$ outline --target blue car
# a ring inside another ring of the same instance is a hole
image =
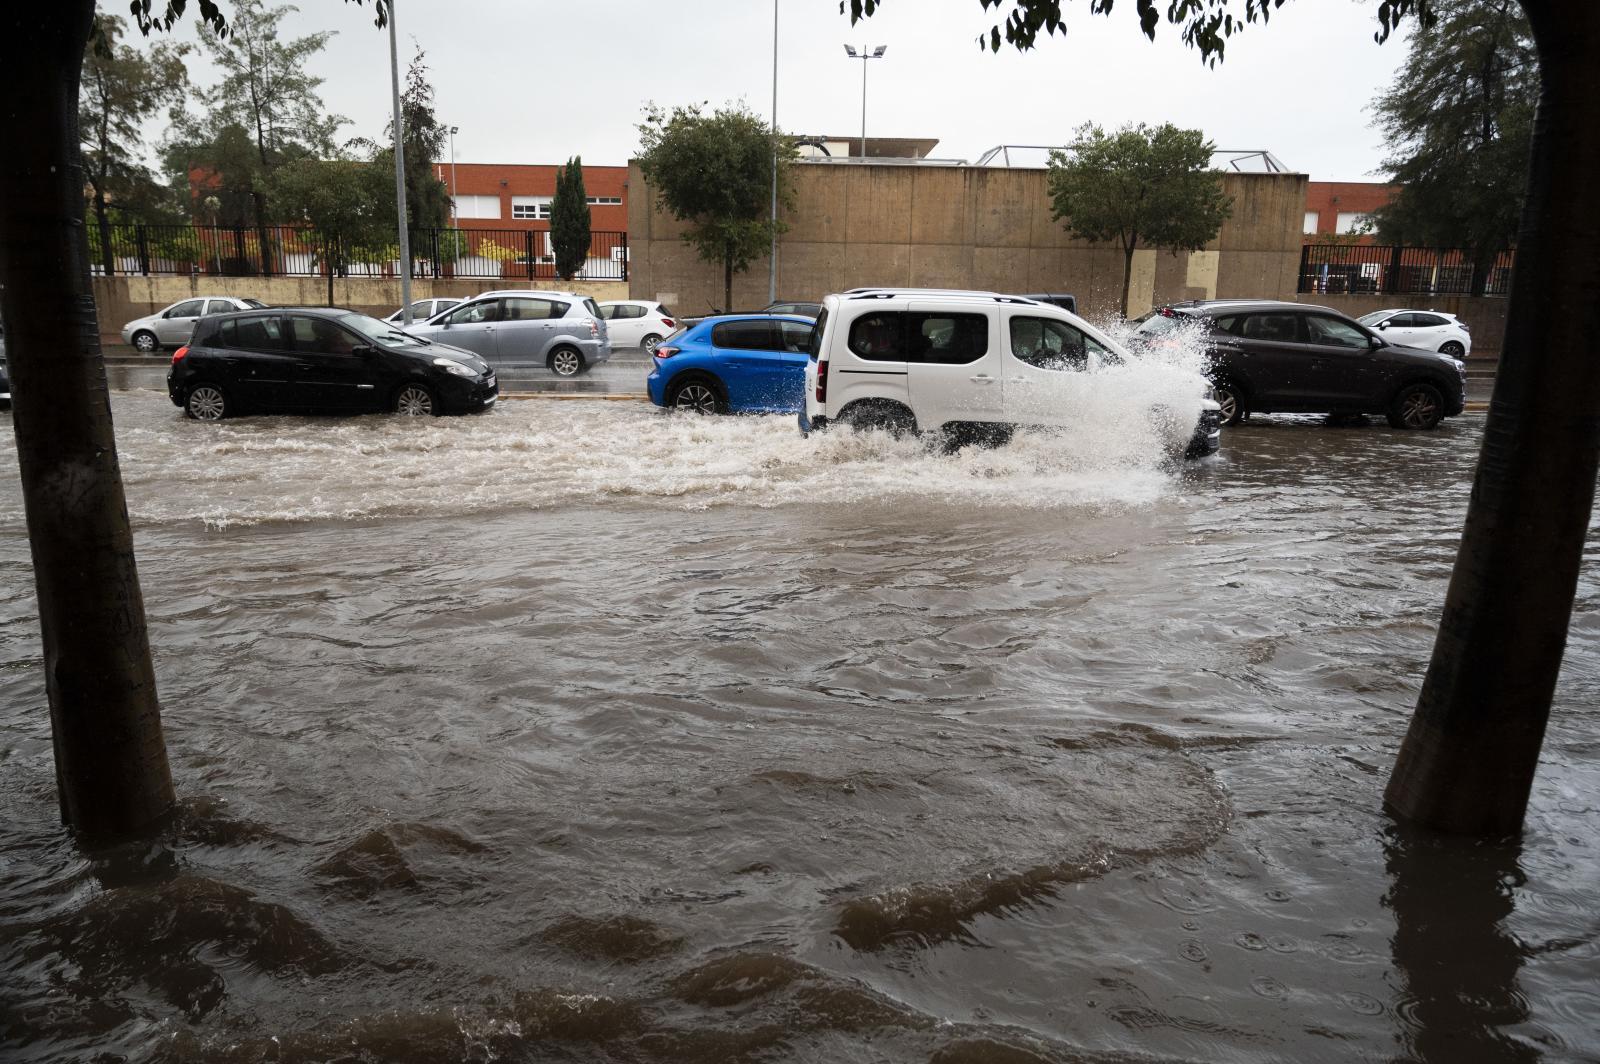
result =
[[[659,343],[652,354],[652,371],[646,380],[650,397],[657,406],[701,413],[796,413],[803,405],[804,374],[814,323],[809,319],[792,315],[743,314],[708,317]]]

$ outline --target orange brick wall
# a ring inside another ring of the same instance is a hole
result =
[[[1346,212],[1369,213],[1388,203],[1394,196],[1397,186],[1385,183],[1367,182],[1327,182],[1309,181],[1307,188],[1305,211],[1319,214],[1316,233],[1325,234],[1336,232],[1337,214]],[[1376,238],[1369,235],[1361,238],[1359,243],[1376,244]],[[1307,243],[1319,242],[1315,234],[1306,234],[1304,238]]]
[[[435,163],[435,173],[455,195],[499,196],[501,216],[497,219],[462,218],[457,222],[462,229],[505,229],[544,231],[549,229],[548,220],[514,219],[512,213],[512,196],[554,196],[558,165],[457,163],[454,168],[455,187],[452,188],[452,168],[449,162]],[[586,196],[621,197],[621,205],[591,205],[591,230],[625,232],[627,228],[627,166],[585,166],[583,170]]]

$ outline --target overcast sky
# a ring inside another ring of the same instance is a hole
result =
[[[868,63],[867,135],[939,138],[938,156],[972,160],[997,144],[1061,144],[1080,123],[1163,122],[1200,128],[1223,149],[1267,149],[1314,180],[1371,180],[1385,153],[1367,107],[1404,63],[1406,38],[1374,43],[1376,0],[1296,0],[1228,44],[1226,62],[1208,70],[1165,23],[1152,44],[1139,33],[1133,2],[1120,3],[1111,17],[1090,17],[1086,3],[1068,3],[1070,31],[1028,54],[980,52],[974,38],[995,21],[975,0],[886,0],[878,14],[853,29],[835,0],[779,0],[778,122],[785,131],[856,136],[861,126],[861,63],[845,56],[843,43],[889,46],[885,58]],[[441,122],[457,125],[456,156],[460,162],[555,163],[580,153],[588,164],[622,164],[634,153],[642,105],[742,100],[765,116],[772,108],[772,0],[396,0],[402,67],[418,41],[425,50]],[[311,70],[323,77],[326,106],[352,120],[344,137],[381,135],[390,107],[387,33],[373,28],[371,8],[330,0],[305,0],[282,25],[296,36],[317,30],[338,31]],[[209,84],[216,73],[198,57],[189,66],[195,82]],[[177,36],[197,33],[192,17]]]

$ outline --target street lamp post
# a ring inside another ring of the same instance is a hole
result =
[[[769,261],[769,305],[776,302],[776,284],[778,249],[777,217],[778,201],[778,137],[777,112],[778,66],[778,30],[779,0],[773,0],[773,84],[772,127],[773,145],[771,175],[771,243]]]
[[[876,46],[870,52],[865,45],[859,53],[852,45],[844,45],[848,56],[854,59],[858,58],[863,61],[862,120],[861,145],[861,156],[864,160],[866,156],[866,111],[867,89],[867,60],[883,58],[886,51],[887,45]]]
[[[393,103],[394,150],[397,196],[399,250],[401,270],[402,326],[408,329],[412,323],[411,308],[411,263],[404,175],[403,120],[398,69],[396,25],[394,0],[388,0],[388,24],[390,36],[391,68]]]
[[[454,142],[454,135],[459,132],[459,127],[453,125],[448,127],[450,151],[451,177],[450,195],[451,199],[451,214],[452,228],[457,228],[458,217],[456,204],[457,192],[456,172]]]

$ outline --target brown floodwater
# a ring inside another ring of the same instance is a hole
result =
[[[1380,813],[1380,794],[1420,685],[1462,520],[1482,420],[1467,416],[1424,435],[1276,417],[1226,431],[1221,457],[1174,470],[1131,427],[1114,421],[954,455],[873,434],[798,437],[789,418],[679,419],[634,403],[515,401],[476,419],[183,419],[162,394],[123,392],[113,401],[180,809],[155,840],[105,853],[82,850],[59,827],[30,567],[9,425],[0,436],[0,1056],[8,1061],[309,1062],[586,1061],[1569,1061],[1600,1055],[1600,719],[1600,538],[1593,535],[1525,836],[1515,847],[1438,842],[1401,831]]]

